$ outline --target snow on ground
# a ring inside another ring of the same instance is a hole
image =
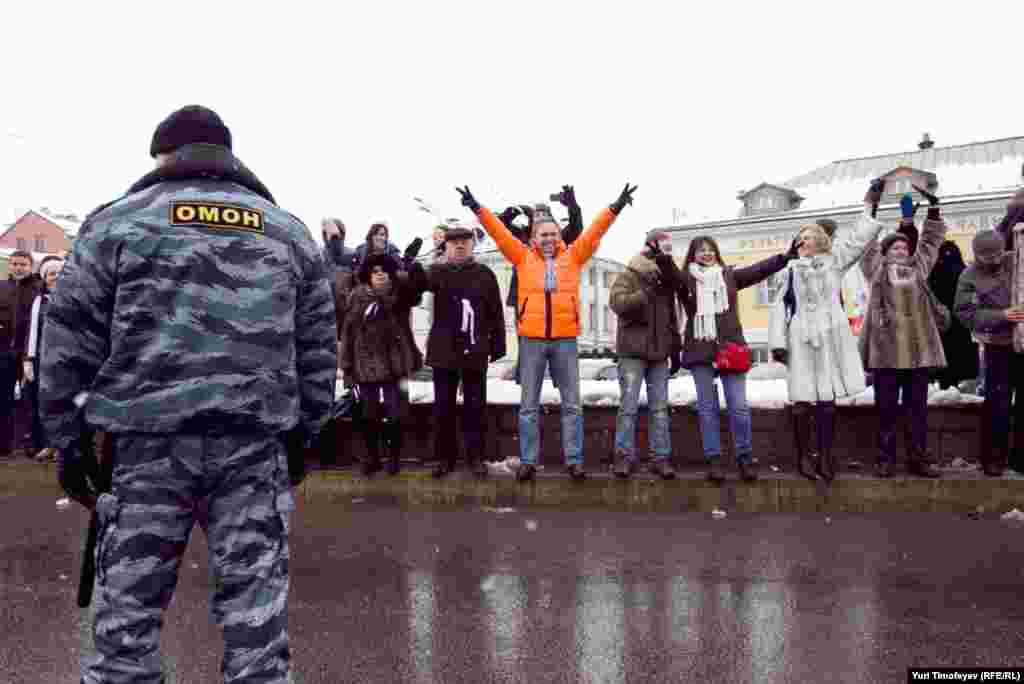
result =
[[[788,403],[788,389],[786,379],[747,380],[747,398],[751,408],[776,409],[785,407]],[[614,381],[581,380],[581,398],[584,406],[618,406],[620,394],[619,383]],[[521,386],[512,381],[489,378],[487,382],[487,393],[488,403],[498,405],[519,405],[521,395]],[[950,406],[981,403],[983,399],[972,394],[963,394],[955,388],[940,390],[935,383],[929,387],[929,404]],[[696,404],[696,390],[692,376],[672,378],[669,383],[669,399],[672,406],[691,406]],[[407,382],[410,404],[433,403],[434,397],[432,382]],[[840,405],[874,405],[874,389],[869,387],[864,393],[836,401]],[[541,404],[560,405],[559,391],[549,381],[545,381],[542,388]],[[719,401],[722,408],[727,407],[721,383],[716,383],[719,391]],[[647,399],[645,386],[640,393],[640,404],[646,407]],[[339,381],[337,391],[339,398],[345,391]]]

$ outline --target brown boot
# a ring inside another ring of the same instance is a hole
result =
[[[805,403],[795,403],[791,409],[793,437],[796,449],[797,461],[797,469],[800,475],[810,480],[817,480],[814,470],[814,461],[810,447],[811,433],[811,417],[810,406]]]

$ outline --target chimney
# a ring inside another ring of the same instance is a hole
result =
[[[928,133],[924,133],[922,141],[918,144],[919,150],[926,150],[931,148],[935,145]]]

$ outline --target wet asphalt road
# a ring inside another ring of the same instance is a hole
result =
[[[735,515],[717,521],[705,514],[658,515],[590,512],[463,510],[402,510],[372,503],[302,503],[294,518],[290,623],[296,684],[347,682],[476,683],[489,682],[904,682],[907,666],[1024,666],[1024,526],[995,519],[973,520],[940,513],[842,516]],[[77,683],[78,660],[90,644],[88,611],[78,611],[74,601],[86,514],[78,508],[58,512],[52,495],[0,497],[0,682]],[[206,606],[209,587],[204,534],[195,530],[161,641],[171,683],[218,682],[221,643]]]

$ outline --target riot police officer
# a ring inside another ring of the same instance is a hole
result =
[[[278,207],[269,191],[233,153],[230,132],[213,110],[193,105],[174,112],[157,127],[150,148],[157,167],[134,184],[125,196],[93,212],[83,225],[48,312],[41,372],[43,416],[52,443],[60,452],[58,479],[70,496],[97,512],[95,654],[83,667],[84,683],[160,682],[159,630],[194,523],[206,531],[214,578],[213,613],[225,639],[223,670],[226,682],[286,682],[290,658],[287,630],[289,512],[294,508],[291,488],[303,477],[302,451],[326,423],[334,395],[336,360],[334,303],[320,252],[303,222]],[[82,434],[100,430],[112,440],[113,476],[109,493],[101,493],[83,450]]]

